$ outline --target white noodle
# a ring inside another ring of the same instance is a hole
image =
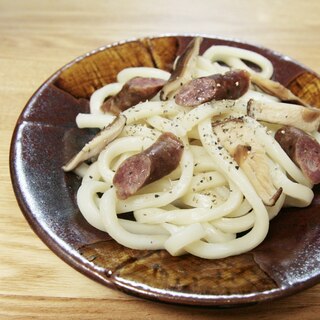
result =
[[[135,77],[150,77],[157,78],[165,80],[168,80],[170,77],[170,73],[160,69],[148,67],[132,67],[130,68],[126,68],[119,72],[117,76],[117,80],[118,82],[123,84],[131,79]]]
[[[161,101],[158,94],[149,101],[140,103],[122,112],[127,119],[126,126],[118,138],[105,147],[97,159],[91,165],[83,164],[75,169],[75,173],[82,177],[82,183],[77,194],[77,202],[80,210],[86,220],[97,229],[108,232],[111,237],[121,244],[130,248],[148,250],[165,249],[173,255],[189,253],[206,259],[216,259],[247,252],[261,243],[267,235],[270,220],[276,216],[284,205],[308,206],[313,198],[312,185],[287,155],[267,130],[275,130],[277,126],[269,125],[268,129],[259,122],[246,116],[247,101],[252,98],[261,101],[278,101],[275,97],[256,91],[254,86],[238,100],[211,101],[194,108],[181,107],[172,99],[165,102]],[[118,167],[129,157],[144,150],[154,143],[162,132],[171,132],[180,138],[184,145],[183,155],[178,168],[168,175],[142,188],[134,195],[124,200],[118,200],[113,183],[113,178]],[[258,145],[265,150],[274,188],[282,188],[282,193],[274,205],[270,207],[264,205],[258,193],[249,179],[224,146],[212,128],[212,121],[225,119],[231,117],[240,117],[249,131],[254,132],[254,145]],[[266,78],[271,78],[273,71],[273,67],[269,60],[257,53],[242,49],[224,46],[215,46],[208,49],[203,55],[196,58],[195,68],[192,72],[193,77],[207,76],[216,73],[224,73],[235,67],[257,73]],[[90,114],[78,114],[76,121],[79,128],[103,128],[112,122],[116,116],[107,113],[103,114],[100,108],[106,98],[118,93],[126,82],[134,77],[152,77],[168,80],[170,76],[168,72],[153,68],[140,67],[123,69],[117,76],[117,83],[109,84],[94,92],[90,100]],[[136,221],[121,219],[121,213],[132,212]],[[243,61],[248,61],[259,67],[260,71],[254,70]],[[312,133],[319,141],[319,133]],[[241,232],[247,232],[241,236],[236,235]]]
[[[121,90],[123,85],[120,83],[113,83],[111,84],[105,85],[105,86],[97,90],[91,95],[90,102],[90,112],[93,114],[103,114],[103,113],[100,108],[103,103],[107,98],[116,94]]]
[[[257,65],[261,70],[259,73],[261,77],[271,78],[273,71],[273,65],[268,59],[261,55],[252,51],[247,50],[243,49],[226,46],[212,46],[204,52],[203,57],[208,59],[212,62],[223,62],[232,68],[243,69],[253,73],[257,72],[251,68],[244,63],[243,60],[248,61],[252,63]]]

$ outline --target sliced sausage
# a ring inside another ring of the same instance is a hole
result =
[[[224,75],[220,74],[216,74],[206,77],[202,77],[192,80],[183,86],[181,88],[175,96],[175,102],[179,105],[188,107],[197,106],[201,104],[212,100],[233,99],[237,99],[247,92],[250,82],[250,76],[248,72],[244,70],[235,70],[225,73]]]
[[[155,96],[162,88],[165,83],[165,80],[155,78],[135,77],[126,82],[121,91],[117,94],[109,98],[102,104],[101,109],[104,112],[111,112],[117,115],[121,112],[141,102],[147,101]]]
[[[119,199],[125,199],[134,194],[142,187],[165,176],[177,168],[181,159],[184,147],[181,141],[172,133],[163,133],[154,144],[142,152],[127,159],[122,163],[116,172],[113,181]]]
[[[297,128],[291,126],[287,126],[278,130],[275,135],[275,138],[279,143],[284,150],[288,155],[300,168],[305,176],[314,184],[320,183],[320,145],[312,136]]]

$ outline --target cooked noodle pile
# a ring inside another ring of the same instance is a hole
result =
[[[263,93],[251,85],[249,91],[238,100],[224,100],[208,102],[193,108],[178,106],[174,100],[160,101],[159,94],[149,101],[141,103],[122,112],[126,119],[126,124],[120,135],[103,149],[95,161],[90,165],[83,163],[74,170],[83,179],[77,194],[78,205],[82,214],[89,223],[96,228],[106,232],[119,243],[129,248],[150,250],[165,249],[172,255],[179,255],[189,253],[202,258],[213,259],[221,258],[249,251],[261,243],[267,235],[270,219],[276,216],[284,205],[308,206],[313,198],[312,185],[282,149],[274,138],[274,132],[278,129],[277,125],[262,123],[247,115],[247,103],[252,98],[259,101],[278,101],[274,96]],[[113,184],[113,178],[117,169],[125,159],[150,147],[163,132],[172,132],[184,143],[184,151],[178,168],[168,175],[146,186],[125,200],[118,199]],[[273,73],[273,66],[265,57],[250,51],[224,46],[212,46],[201,56],[197,56],[195,67],[192,73],[192,78],[196,78],[226,72],[232,69],[245,69],[252,74],[256,73],[265,78],[270,78]],[[166,80],[170,77],[169,73],[157,68],[126,68],[117,75],[117,83],[109,84],[93,93],[90,102],[91,114],[79,114],[76,120],[80,128],[103,128],[116,119],[114,115],[100,112],[101,105],[107,97],[117,94],[128,80],[136,76],[160,78]],[[258,167],[251,170],[266,170],[275,190],[282,190],[281,194],[273,205],[264,204],[255,186],[229,152],[234,139],[240,139],[243,143],[255,146],[255,156],[264,155],[266,160]],[[222,123],[226,119],[241,119],[241,127],[218,130],[212,123]],[[135,221],[123,219],[120,214],[133,211]],[[259,71],[251,69],[243,60],[248,61],[259,67]],[[229,137],[224,133],[230,129]]]

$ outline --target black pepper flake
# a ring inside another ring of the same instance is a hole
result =
[[[157,198],[161,195],[158,194],[155,194],[154,197]]]
[[[239,168],[238,164],[236,167],[235,165],[235,169],[238,170]]]

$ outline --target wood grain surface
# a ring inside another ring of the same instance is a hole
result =
[[[275,1],[254,0],[220,1],[169,1],[133,1],[125,0],[111,1],[77,0],[70,1],[10,0],[0,0],[0,138],[0,291],[0,319],[164,319],[290,319],[319,319],[320,309],[320,284],[293,296],[272,302],[239,308],[227,309],[193,308],[156,303],[129,296],[97,284],[71,268],[51,252],[35,235],[25,220],[17,204],[11,185],[8,162],[11,136],[17,119],[25,104],[36,89],[56,70],[76,57],[94,49],[116,41],[138,37],[168,33],[202,33],[238,39],[267,47],[283,53],[299,61],[320,74],[320,19],[320,2],[316,0],[302,2],[297,0]]]

